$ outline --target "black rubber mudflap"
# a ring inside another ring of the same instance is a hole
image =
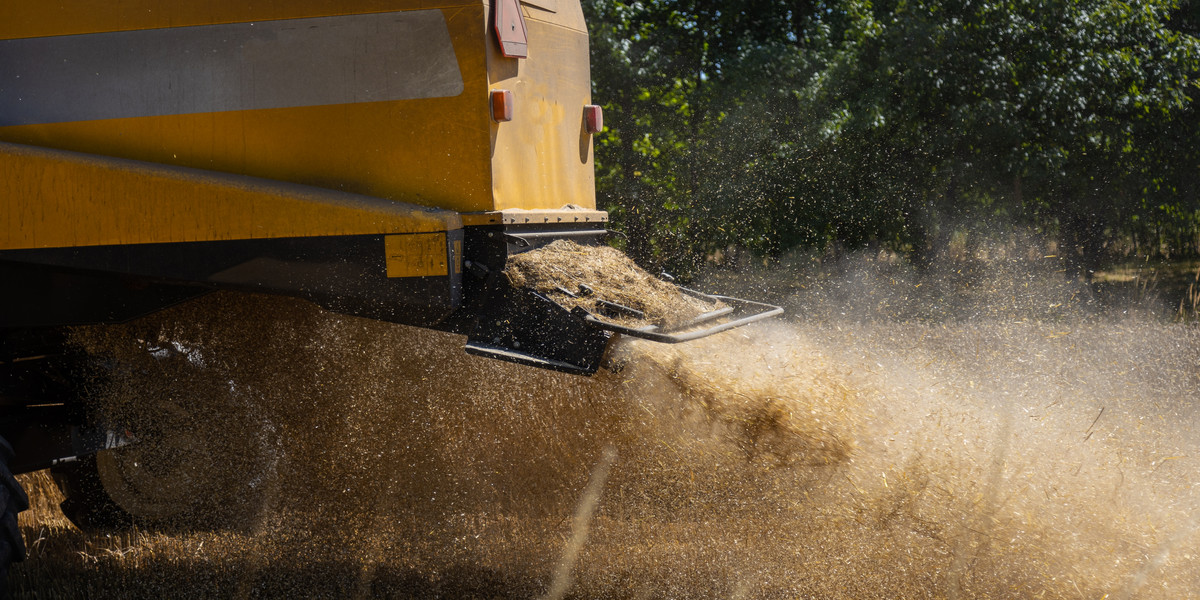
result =
[[[551,300],[533,291],[514,289],[501,278],[502,283],[494,289],[468,340],[465,349],[469,353],[526,365],[574,374],[591,375],[599,369],[611,333],[592,326]]]
[[[8,465],[13,456],[13,450],[6,440],[0,437],[0,594],[6,597],[8,570],[11,563],[26,559],[26,547],[18,523],[17,514],[30,506],[26,493],[9,470]]]

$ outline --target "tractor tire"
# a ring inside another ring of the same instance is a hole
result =
[[[22,487],[9,470],[8,465],[13,456],[13,450],[6,440],[0,437],[0,596],[6,596],[9,565],[26,559],[26,547],[18,523],[18,513],[29,508],[28,498]]]
[[[133,515],[120,507],[106,492],[96,470],[96,455],[91,455],[72,462],[60,464],[51,469],[53,479],[66,498],[60,505],[63,514],[74,524],[82,530],[88,531],[125,528],[133,524]]]
[[[252,526],[276,482],[276,470],[283,453],[281,436],[271,421],[256,414],[253,406],[241,404],[210,389],[206,395],[185,393],[156,396],[143,407],[142,416],[128,424],[133,433],[133,443],[52,467],[51,472],[65,499],[61,505],[64,515],[82,530],[118,529],[133,525],[166,530],[194,530]]]
[[[65,499],[61,506],[65,516],[81,529],[114,529],[131,525],[170,530],[196,530],[253,526],[277,482],[276,468],[283,456],[283,439],[255,391],[239,384],[204,352],[177,342],[150,344],[138,341],[139,349],[112,362],[116,365],[103,375],[94,411],[128,431],[131,444],[52,467],[51,472]]]
[[[54,480],[66,498],[60,505],[64,515],[84,531],[121,529],[134,525],[156,529],[194,530],[250,527],[259,517],[259,510],[269,498],[278,456],[269,446],[254,448],[255,438],[244,439],[229,445],[205,438],[197,432],[184,430],[170,436],[99,453],[51,468]]]

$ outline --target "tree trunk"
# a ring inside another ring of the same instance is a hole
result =
[[[1104,254],[1104,226],[1103,219],[1099,214],[1085,212],[1078,206],[1067,205],[1059,217],[1060,233],[1060,252],[1066,263],[1066,272],[1069,279],[1090,282],[1096,271],[1100,268]]]

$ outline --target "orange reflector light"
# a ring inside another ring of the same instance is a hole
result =
[[[603,119],[602,108],[598,105],[586,105],[584,109],[585,129],[589,134],[596,134],[603,130]]]
[[[504,122],[511,121],[513,117],[513,95],[511,91],[507,90],[492,90],[490,93],[490,98],[492,118],[498,122]]]

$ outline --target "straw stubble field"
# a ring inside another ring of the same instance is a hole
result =
[[[218,295],[114,332],[81,334],[80,342],[128,366],[108,402],[113,414],[134,421],[163,397],[239,406],[250,428],[197,420],[195,430],[259,431],[253,453],[272,462],[264,477],[230,479],[247,491],[226,501],[240,517],[232,528],[190,532],[168,526],[81,534],[55,509],[56,491],[43,473],[24,478],[36,506],[21,519],[32,555],[11,574],[16,597],[268,597],[529,598],[563,590],[571,598],[973,598],[1188,597],[1200,594],[1195,441],[1200,337],[1195,329],[1145,320],[984,318],[942,323],[836,320],[771,323],[676,347],[623,342],[611,357],[621,368],[590,379],[542,372],[464,355],[452,336],[332,315],[295,301]],[[146,351],[146,345],[170,344],[193,360],[166,362]]]

